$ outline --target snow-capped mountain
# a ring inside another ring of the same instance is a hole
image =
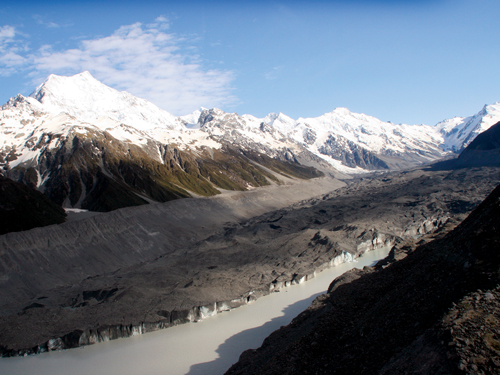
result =
[[[212,137],[209,132],[185,127],[207,110],[184,118],[177,118],[146,101],[106,87],[91,77],[88,72],[71,77],[52,76],[29,97],[15,96],[0,110],[0,164],[6,176],[39,189],[61,206],[105,211],[121,207],[196,195],[213,195],[219,193],[218,189],[242,190],[279,182],[274,172],[302,178],[318,177],[322,173],[313,168],[274,159],[253,149],[242,150],[242,146]]]
[[[480,133],[488,129],[500,120],[500,103],[491,105],[487,105],[475,115],[465,118],[455,118],[443,121],[434,126],[397,124],[382,121],[374,117],[350,112],[347,108],[339,108],[316,118],[300,118],[296,121],[283,114],[271,114],[262,120],[288,137],[303,145],[311,152],[322,157],[337,168],[346,172],[356,172],[346,167],[361,169],[389,169],[432,162],[443,157],[449,152],[458,153],[462,150]]]
[[[205,110],[201,113],[198,122],[199,129],[208,133],[215,139],[230,141],[249,148],[258,150],[274,157],[279,157],[289,160],[300,161],[297,156],[306,152],[322,159],[342,172],[357,173],[361,171],[383,169],[394,169],[431,162],[443,157],[444,153],[439,145],[443,137],[431,127],[423,125],[415,126],[386,123],[370,116],[352,113],[343,107],[316,118],[301,118],[295,120],[281,113],[277,114],[273,113],[263,118],[257,118],[251,115],[228,114],[219,109]]]
[[[262,120],[250,115],[246,115],[240,116],[235,113],[227,113],[219,109],[216,108],[208,110],[206,109],[201,112],[198,122],[201,131],[208,133],[211,137],[220,141],[229,141],[240,145],[248,149],[253,149],[267,154],[274,157],[283,149],[290,148],[297,152],[302,151],[299,144],[290,142],[285,135],[273,127],[265,124]]]
[[[215,108],[210,110],[206,109],[202,110],[198,122],[198,126],[201,132],[209,134],[211,139],[223,143],[228,143],[237,146],[245,152],[250,151],[257,152],[268,156],[278,160],[286,161],[301,165],[311,166],[319,169],[334,176],[340,175],[330,164],[307,149],[303,144],[292,139],[264,121],[251,115],[239,115],[235,113],[227,113],[219,109]]]
[[[282,113],[269,113],[262,121],[265,123],[281,132],[281,133],[286,134],[290,133],[297,125],[297,121],[296,121]]]
[[[446,151],[452,151],[456,153],[459,153],[472,142],[477,135],[487,130],[493,125],[500,121],[500,103],[498,102],[491,105],[485,105],[481,111],[474,115],[466,118],[458,117],[445,120],[435,125],[435,127],[443,137],[443,141],[440,146]]]
[[[296,141],[305,143],[311,152],[319,154],[328,159],[340,160],[345,166],[353,168],[360,167],[364,169],[392,169],[403,161],[409,164],[420,164],[433,161],[442,157],[443,154],[438,145],[441,137],[433,132],[431,127],[423,125],[398,125],[383,121],[367,115],[353,113],[345,108],[338,108],[333,111],[316,118],[299,118],[296,125],[288,134]]]
[[[460,151],[477,135],[500,120],[500,103],[486,106],[473,117],[446,120],[434,126],[394,124],[341,108],[318,117],[293,119],[282,113],[272,113],[263,118],[203,108],[181,117],[176,117],[147,101],[108,87],[86,72],[70,77],[51,76],[28,97],[18,95],[10,99],[0,110],[0,165],[5,175],[38,188],[60,205],[105,210],[133,204],[142,204],[150,200],[163,201],[179,197],[216,194],[219,189],[247,189],[278,181],[269,169],[282,174],[304,178],[321,175],[316,169],[335,175],[339,171],[346,173],[398,169],[432,162],[450,153]]]
[[[110,119],[133,127],[139,130],[150,130],[156,128],[176,129],[180,130],[185,126],[181,120],[146,100],[138,98],[124,91],[120,92],[103,84],[94,78],[87,70],[86,71],[71,77],[50,75],[47,80],[36,89],[30,96],[40,102],[46,112],[57,114],[63,112],[69,114],[82,121],[99,124],[103,119]]]

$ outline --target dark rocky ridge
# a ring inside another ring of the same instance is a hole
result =
[[[419,237],[442,226],[449,218],[462,215],[479,203],[500,179],[500,172],[496,168],[435,172],[416,171],[386,175],[377,179],[358,179],[348,186],[316,199],[311,199],[248,219],[241,215],[251,209],[261,210],[267,199],[258,191],[229,196],[229,202],[212,206],[212,199],[174,201],[167,205],[179,208],[173,211],[161,206],[131,208],[49,229],[61,240],[53,246],[45,248],[47,241],[41,229],[0,237],[2,273],[8,277],[1,280],[0,343],[4,355],[15,355],[77,346],[148,331],[202,318],[232,306],[228,301],[237,305],[291,283],[305,280],[314,272],[346,257],[352,257],[378,246]],[[67,227],[72,232],[82,225],[86,228],[88,238],[63,232]],[[310,190],[322,181],[302,182],[303,189]],[[287,189],[277,188],[279,201],[283,201]],[[204,210],[202,215],[194,214],[200,209]],[[114,233],[109,239],[105,232]],[[298,190],[289,193],[296,197]],[[223,197],[214,200],[224,202]]]
[[[494,125],[484,132],[478,135],[464,150],[457,159],[457,163],[459,167],[472,166],[500,166],[500,122]]]
[[[18,183],[0,175],[0,235],[10,232],[28,230],[33,228],[62,223],[65,221],[66,215],[64,209],[54,203],[44,195],[38,191],[24,184]]]
[[[461,224],[448,234],[413,250],[407,246],[392,254],[393,258],[405,258],[396,262],[381,262],[378,267],[352,271],[333,282],[328,293],[317,298],[309,308],[293,320],[291,324],[271,334],[259,349],[246,351],[226,374],[453,374],[487,374],[500,373],[500,307],[498,302],[500,275],[500,185]]]

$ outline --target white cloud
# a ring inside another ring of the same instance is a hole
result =
[[[15,28],[11,26],[7,25],[0,27],[0,44],[3,44],[4,42],[5,41],[12,40],[14,37],[16,33],[15,32]]]
[[[169,25],[169,21],[166,17],[162,16],[160,16],[155,19],[155,22],[147,25],[148,28],[160,28],[161,30],[165,30],[169,28],[170,24]]]
[[[27,51],[27,47],[20,41],[16,40],[17,32],[15,28],[8,25],[0,26],[0,76],[8,76],[15,72],[18,68],[26,63],[27,59],[20,54]]]
[[[0,63],[6,69],[13,69],[29,60],[26,68],[37,84],[50,74],[71,75],[87,70],[103,83],[120,90],[124,90],[151,101],[160,107],[176,115],[184,115],[200,107],[222,107],[236,103],[236,98],[231,94],[232,72],[212,69],[204,69],[198,57],[181,52],[183,40],[174,34],[165,33],[169,26],[166,17],[158,17],[153,23],[146,25],[139,23],[123,26],[109,36],[81,41],[77,49],[55,50],[50,46],[44,46],[35,52],[28,54],[17,61],[15,56],[0,58]],[[2,35],[6,34],[6,38],[14,38],[16,32],[7,28],[0,28],[0,47],[2,43]]]

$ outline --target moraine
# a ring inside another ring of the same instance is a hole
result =
[[[237,361],[241,351],[260,346],[264,338],[281,326],[289,323],[295,316],[306,308],[318,294],[324,293],[333,279],[352,268],[368,266],[385,257],[390,249],[386,247],[369,252],[354,262],[340,264],[317,274],[315,278],[307,282],[285,288],[281,292],[268,295],[240,308],[211,317],[196,324],[186,324],[159,331],[133,337],[125,340],[121,339],[80,348],[25,357],[5,358],[0,359],[0,365],[3,373],[14,375],[36,373],[40,375],[65,374],[70,373],[75,375],[93,373],[105,373],[109,375],[143,374],[148,375],[160,374],[179,375],[183,374],[196,375],[221,374]]]

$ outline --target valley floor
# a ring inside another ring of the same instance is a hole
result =
[[[353,257],[377,247],[398,243],[406,239],[419,237],[442,226],[452,218],[461,219],[486,196],[500,180],[500,171],[493,167],[450,171],[433,171],[418,170],[350,181],[348,186],[335,180],[320,179],[226,195],[207,199],[185,199],[164,204],[128,208],[57,226],[0,236],[0,271],[3,276],[0,282],[0,343],[4,356],[73,347],[148,331],[202,318],[228,308],[238,306],[290,283],[305,280],[315,272],[347,257]]]

